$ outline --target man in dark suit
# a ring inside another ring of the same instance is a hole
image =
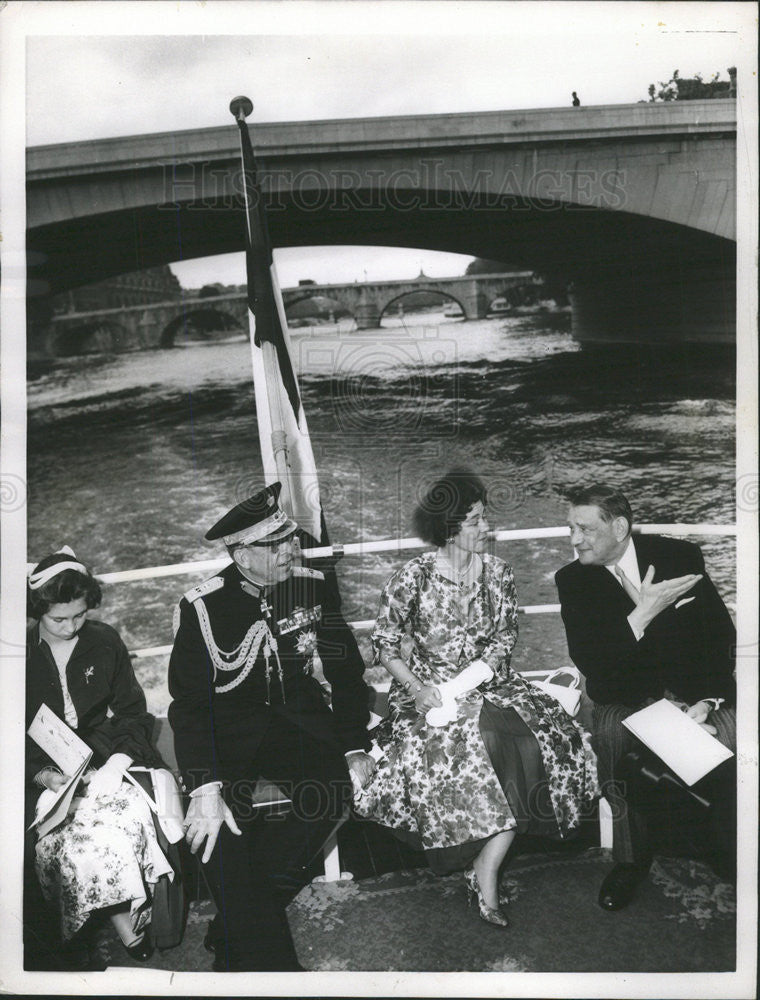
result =
[[[623,493],[601,485],[574,492],[570,499],[569,523],[577,560],[557,571],[556,578],[570,656],[586,679],[586,693],[593,702],[593,743],[599,759],[599,775],[613,810],[613,856],[617,864],[602,883],[598,903],[610,911],[626,906],[651,864],[645,810],[624,793],[625,770],[643,747],[621,723],[628,715],[663,697],[671,700],[730,749],[735,752],[735,630],[728,611],[707,574],[700,547],[680,540],[652,535],[632,535],[633,514]],[[735,781],[729,766],[704,779],[700,788],[709,795],[723,862],[727,851],[735,853]],[[688,791],[676,781],[672,783],[678,794],[688,798]]]
[[[175,640],[169,666],[170,722],[174,733],[176,756],[191,800],[185,820],[186,839],[194,853],[203,848],[202,862],[219,910],[206,941],[215,954],[215,971],[296,971],[300,969],[284,909],[305,882],[308,862],[323,844],[352,798],[349,771],[363,784],[375,765],[367,753],[368,691],[362,676],[364,667],[356,642],[338,608],[337,591],[329,587],[322,573],[294,565],[295,524],[278,505],[280,483],[275,483],[234,508],[207,532],[206,539],[223,539],[233,561],[216,576],[187,592],[180,603]],[[286,815],[264,815],[252,805],[252,793],[259,777],[276,784],[293,802]],[[332,711],[311,668],[316,653],[331,687]]]

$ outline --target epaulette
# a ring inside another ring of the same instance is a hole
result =
[[[319,580],[324,580],[324,573],[318,570],[306,567],[294,567],[291,574],[295,577],[318,579]]]
[[[192,603],[199,598],[211,593],[224,586],[224,579],[219,576],[215,576],[192,588],[183,595],[188,602]]]

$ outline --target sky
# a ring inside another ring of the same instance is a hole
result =
[[[667,80],[675,68],[685,77],[700,72],[706,79],[737,63],[736,21],[746,17],[746,4],[518,2],[489,3],[321,2],[275,4],[216,0],[206,3],[11,4],[27,14],[26,143],[36,145],[230,124],[229,98],[243,92],[255,101],[251,123],[277,121],[568,106],[574,89],[584,105],[636,102],[647,99],[648,84]],[[434,276],[461,274],[470,258],[421,250],[331,247],[278,250],[275,258],[283,287],[308,277],[319,282],[415,277],[421,269]],[[242,259],[238,254],[172,265],[184,286],[195,287],[207,282],[240,283],[245,280]],[[97,35],[88,13],[98,6]]]

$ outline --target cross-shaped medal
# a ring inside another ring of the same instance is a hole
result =
[[[271,611],[273,610],[273,606],[268,603],[266,597],[262,595],[261,602],[261,611],[267,618],[271,618]]]

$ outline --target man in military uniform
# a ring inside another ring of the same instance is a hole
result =
[[[362,676],[364,667],[354,637],[340,613],[337,594],[318,571],[294,565],[295,524],[279,506],[280,483],[275,483],[234,508],[207,532],[206,539],[223,539],[233,562],[216,576],[187,592],[180,603],[175,640],[169,667],[170,721],[174,734],[176,755],[190,799],[185,821],[186,839],[194,854],[203,847],[202,862],[219,910],[206,941],[215,952],[214,970],[300,970],[284,909],[306,881],[306,868],[352,800],[350,770],[361,784],[368,780],[374,765],[367,753],[368,692]],[[274,783],[293,801],[287,814],[267,815],[252,806],[251,794],[259,777]],[[331,710],[311,668],[316,653],[332,690]]]

